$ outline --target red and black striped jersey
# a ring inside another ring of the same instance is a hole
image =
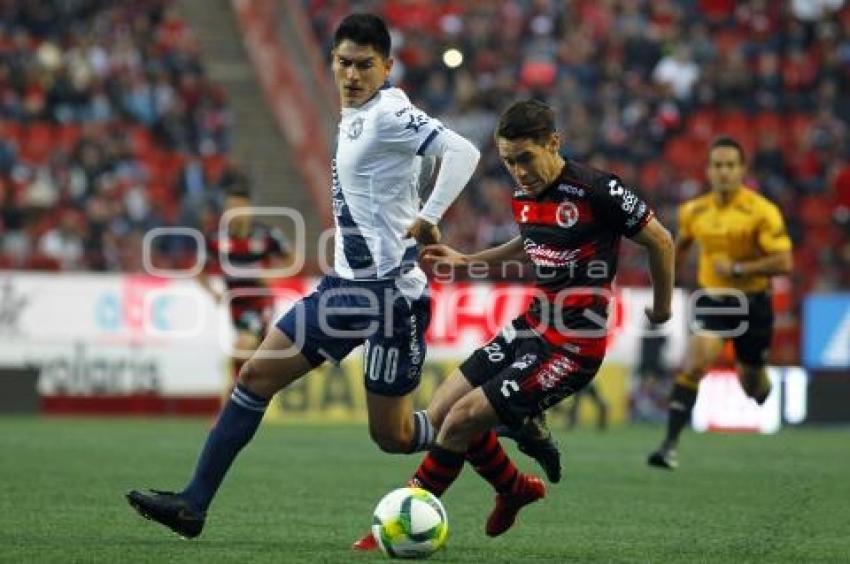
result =
[[[268,258],[283,257],[289,254],[289,244],[282,231],[255,222],[247,236],[235,236],[228,234],[226,238],[221,238],[219,232],[211,233],[207,238],[207,250],[208,256],[207,271],[222,272],[227,289],[263,286],[256,276],[243,271],[250,269],[268,268]]]
[[[616,271],[621,236],[633,237],[653,216],[653,212],[643,198],[632,188],[624,186],[617,176],[568,159],[558,179],[540,195],[530,196],[521,190],[514,193],[512,204],[514,217],[519,227],[524,249],[534,264],[536,286],[539,291],[528,312],[532,322],[542,322],[552,332],[550,341],[557,340],[558,328],[573,330],[586,329],[599,329],[604,326],[607,316],[609,293]]]

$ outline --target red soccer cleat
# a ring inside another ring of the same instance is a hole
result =
[[[513,525],[521,508],[526,505],[542,499],[546,494],[545,484],[537,477],[532,475],[520,474],[511,492],[497,495],[495,506],[486,523],[485,531],[487,535],[493,537],[501,535]]]
[[[378,544],[374,536],[369,532],[361,538],[356,541],[352,545],[352,549],[359,551],[373,551],[378,549]]]

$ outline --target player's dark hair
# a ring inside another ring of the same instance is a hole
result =
[[[233,197],[244,198],[250,200],[251,198],[251,194],[249,188],[246,186],[236,185],[229,189],[226,194],[227,197]]]
[[[513,103],[500,116],[496,132],[497,137],[509,140],[526,139],[532,139],[538,143],[545,143],[555,131],[555,125],[554,112],[549,105],[539,100],[531,99]]]
[[[385,58],[389,57],[391,48],[391,38],[385,22],[376,15],[367,13],[354,13],[345,17],[336,29],[333,41],[333,47],[337,48],[342,41],[349,40],[360,46],[372,46],[379,54]]]
[[[720,136],[712,141],[709,151],[710,152],[716,148],[731,148],[736,150],[739,155],[741,163],[747,162],[744,150],[741,144],[733,138],[729,136]]]

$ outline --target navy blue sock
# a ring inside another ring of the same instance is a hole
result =
[[[232,463],[239,452],[253,437],[263,417],[268,401],[255,395],[237,383],[232,393],[230,399],[222,410],[216,423],[210,432],[197,463],[194,476],[182,494],[199,510],[206,511]]]

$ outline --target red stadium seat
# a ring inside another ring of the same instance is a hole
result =
[[[717,121],[717,114],[714,110],[708,109],[700,109],[689,116],[687,123],[687,131],[689,135],[702,139],[711,139],[716,135]]]
[[[764,111],[757,114],[754,119],[754,128],[757,134],[760,136],[767,134],[773,134],[780,137],[785,127],[782,118],[775,112]]]
[[[55,140],[58,147],[67,152],[71,153],[79,140],[82,129],[80,124],[70,123],[57,126],[55,130]]]
[[[134,154],[139,158],[144,160],[148,158],[155,149],[155,145],[151,131],[142,126],[132,126],[129,130],[130,143]]]
[[[717,134],[731,137],[741,144],[746,154],[752,155],[757,147],[757,141],[758,135],[754,128],[754,122],[746,113],[734,111],[735,112],[725,112],[720,115],[717,126]]]
[[[821,196],[802,196],[798,202],[799,215],[802,221],[809,227],[829,225],[831,222],[833,205],[829,198]]]
[[[670,140],[665,149],[665,156],[668,162],[673,169],[677,169],[686,176],[692,178],[700,178],[703,172],[705,161],[705,153],[708,147],[708,142],[694,137],[686,136],[680,136]]]
[[[53,128],[49,123],[43,122],[35,122],[27,126],[19,149],[21,157],[27,161],[40,164],[46,162],[52,150],[56,148],[54,141]]]

